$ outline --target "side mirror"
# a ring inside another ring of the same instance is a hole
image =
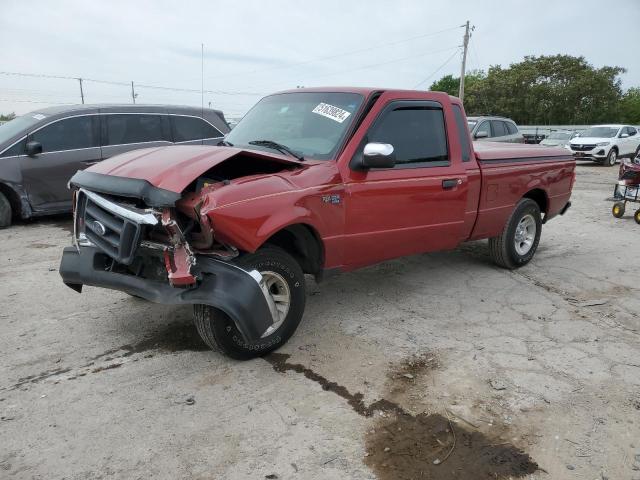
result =
[[[488,132],[483,130],[482,131],[478,131],[474,136],[475,139],[488,138],[489,136]]]
[[[629,134],[625,133],[621,133],[623,134],[620,134],[619,138],[628,138],[629,136]]]
[[[395,157],[393,145],[389,144],[372,142],[365,145],[360,167],[366,169],[373,168],[393,168],[395,165]]]
[[[28,156],[34,156],[42,153],[43,149],[41,143],[36,141],[29,141],[26,145],[26,152]]]

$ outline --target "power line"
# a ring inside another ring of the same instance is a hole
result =
[[[130,87],[131,83],[89,78],[56,75],[16,72],[0,71],[0,75],[11,76],[16,76],[38,78],[57,79],[78,81],[81,78],[83,82],[88,82],[104,84]],[[153,85],[140,84],[136,83],[136,88],[144,88],[162,90],[195,93],[201,93],[201,90]],[[264,92],[225,91],[220,90],[204,90],[204,93],[222,95],[263,96]]]
[[[460,47],[456,47],[456,51],[454,51],[452,55],[441,65],[433,72],[427,77],[423,80],[414,86],[413,89],[415,89],[426,82],[430,79],[449,63],[460,51]]]
[[[313,79],[336,75],[364,69],[376,68],[382,66],[409,60],[430,55],[446,52],[455,49],[454,55],[459,50],[459,46],[454,46],[443,49],[407,56],[386,61],[347,69],[314,76]],[[308,83],[303,80],[296,80],[297,83],[302,84]],[[260,88],[265,88],[269,86],[261,85]]]
[[[394,41],[375,45],[368,47],[317,58],[292,63],[285,65],[276,66],[258,70],[247,71],[207,77],[209,79],[227,78],[228,77],[253,74],[282,69],[292,68],[298,66],[342,57],[374,50],[407,42],[422,38],[433,36],[443,33],[461,28],[460,26],[456,26],[432,32],[422,34]]]

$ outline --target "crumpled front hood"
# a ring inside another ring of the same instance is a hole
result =
[[[145,180],[156,187],[174,192],[181,193],[184,189],[201,175],[217,165],[237,155],[241,154],[268,161],[303,166],[301,162],[293,158],[274,153],[228,147],[174,145],[162,147],[135,150],[113,157],[91,167],[86,171],[107,175]]]

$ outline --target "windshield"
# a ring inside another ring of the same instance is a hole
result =
[[[249,142],[266,140],[279,143],[296,153],[310,159],[324,160],[333,158],[355,115],[363,100],[363,95],[347,93],[308,92],[297,92],[267,96],[257,103],[227,136],[224,140],[236,146],[274,151],[266,145],[253,145]]]
[[[30,113],[16,118],[4,124],[0,125],[0,144],[8,140],[26,130],[44,118],[44,116],[42,115]]]
[[[573,134],[566,132],[552,132],[547,138],[547,139],[556,140],[566,140],[571,138]]]
[[[592,127],[582,132],[580,136],[584,137],[612,138],[615,137],[619,129],[615,127]]]

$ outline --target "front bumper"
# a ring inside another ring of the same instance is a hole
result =
[[[68,247],[64,249],[59,271],[64,284],[81,293],[83,285],[93,286],[122,291],[159,304],[203,304],[212,306],[221,310],[233,320],[247,342],[258,340],[273,323],[268,304],[258,281],[252,274],[232,264],[204,256],[196,256],[196,263],[193,267],[193,273],[199,279],[196,284],[187,288],[176,288],[165,282],[146,279],[135,275],[105,270],[103,261],[104,253],[97,248],[89,246]]]
[[[593,149],[588,151],[575,151],[571,149],[570,150],[572,154],[575,159],[584,160],[594,160],[601,161],[607,158],[609,147],[597,147]]]

